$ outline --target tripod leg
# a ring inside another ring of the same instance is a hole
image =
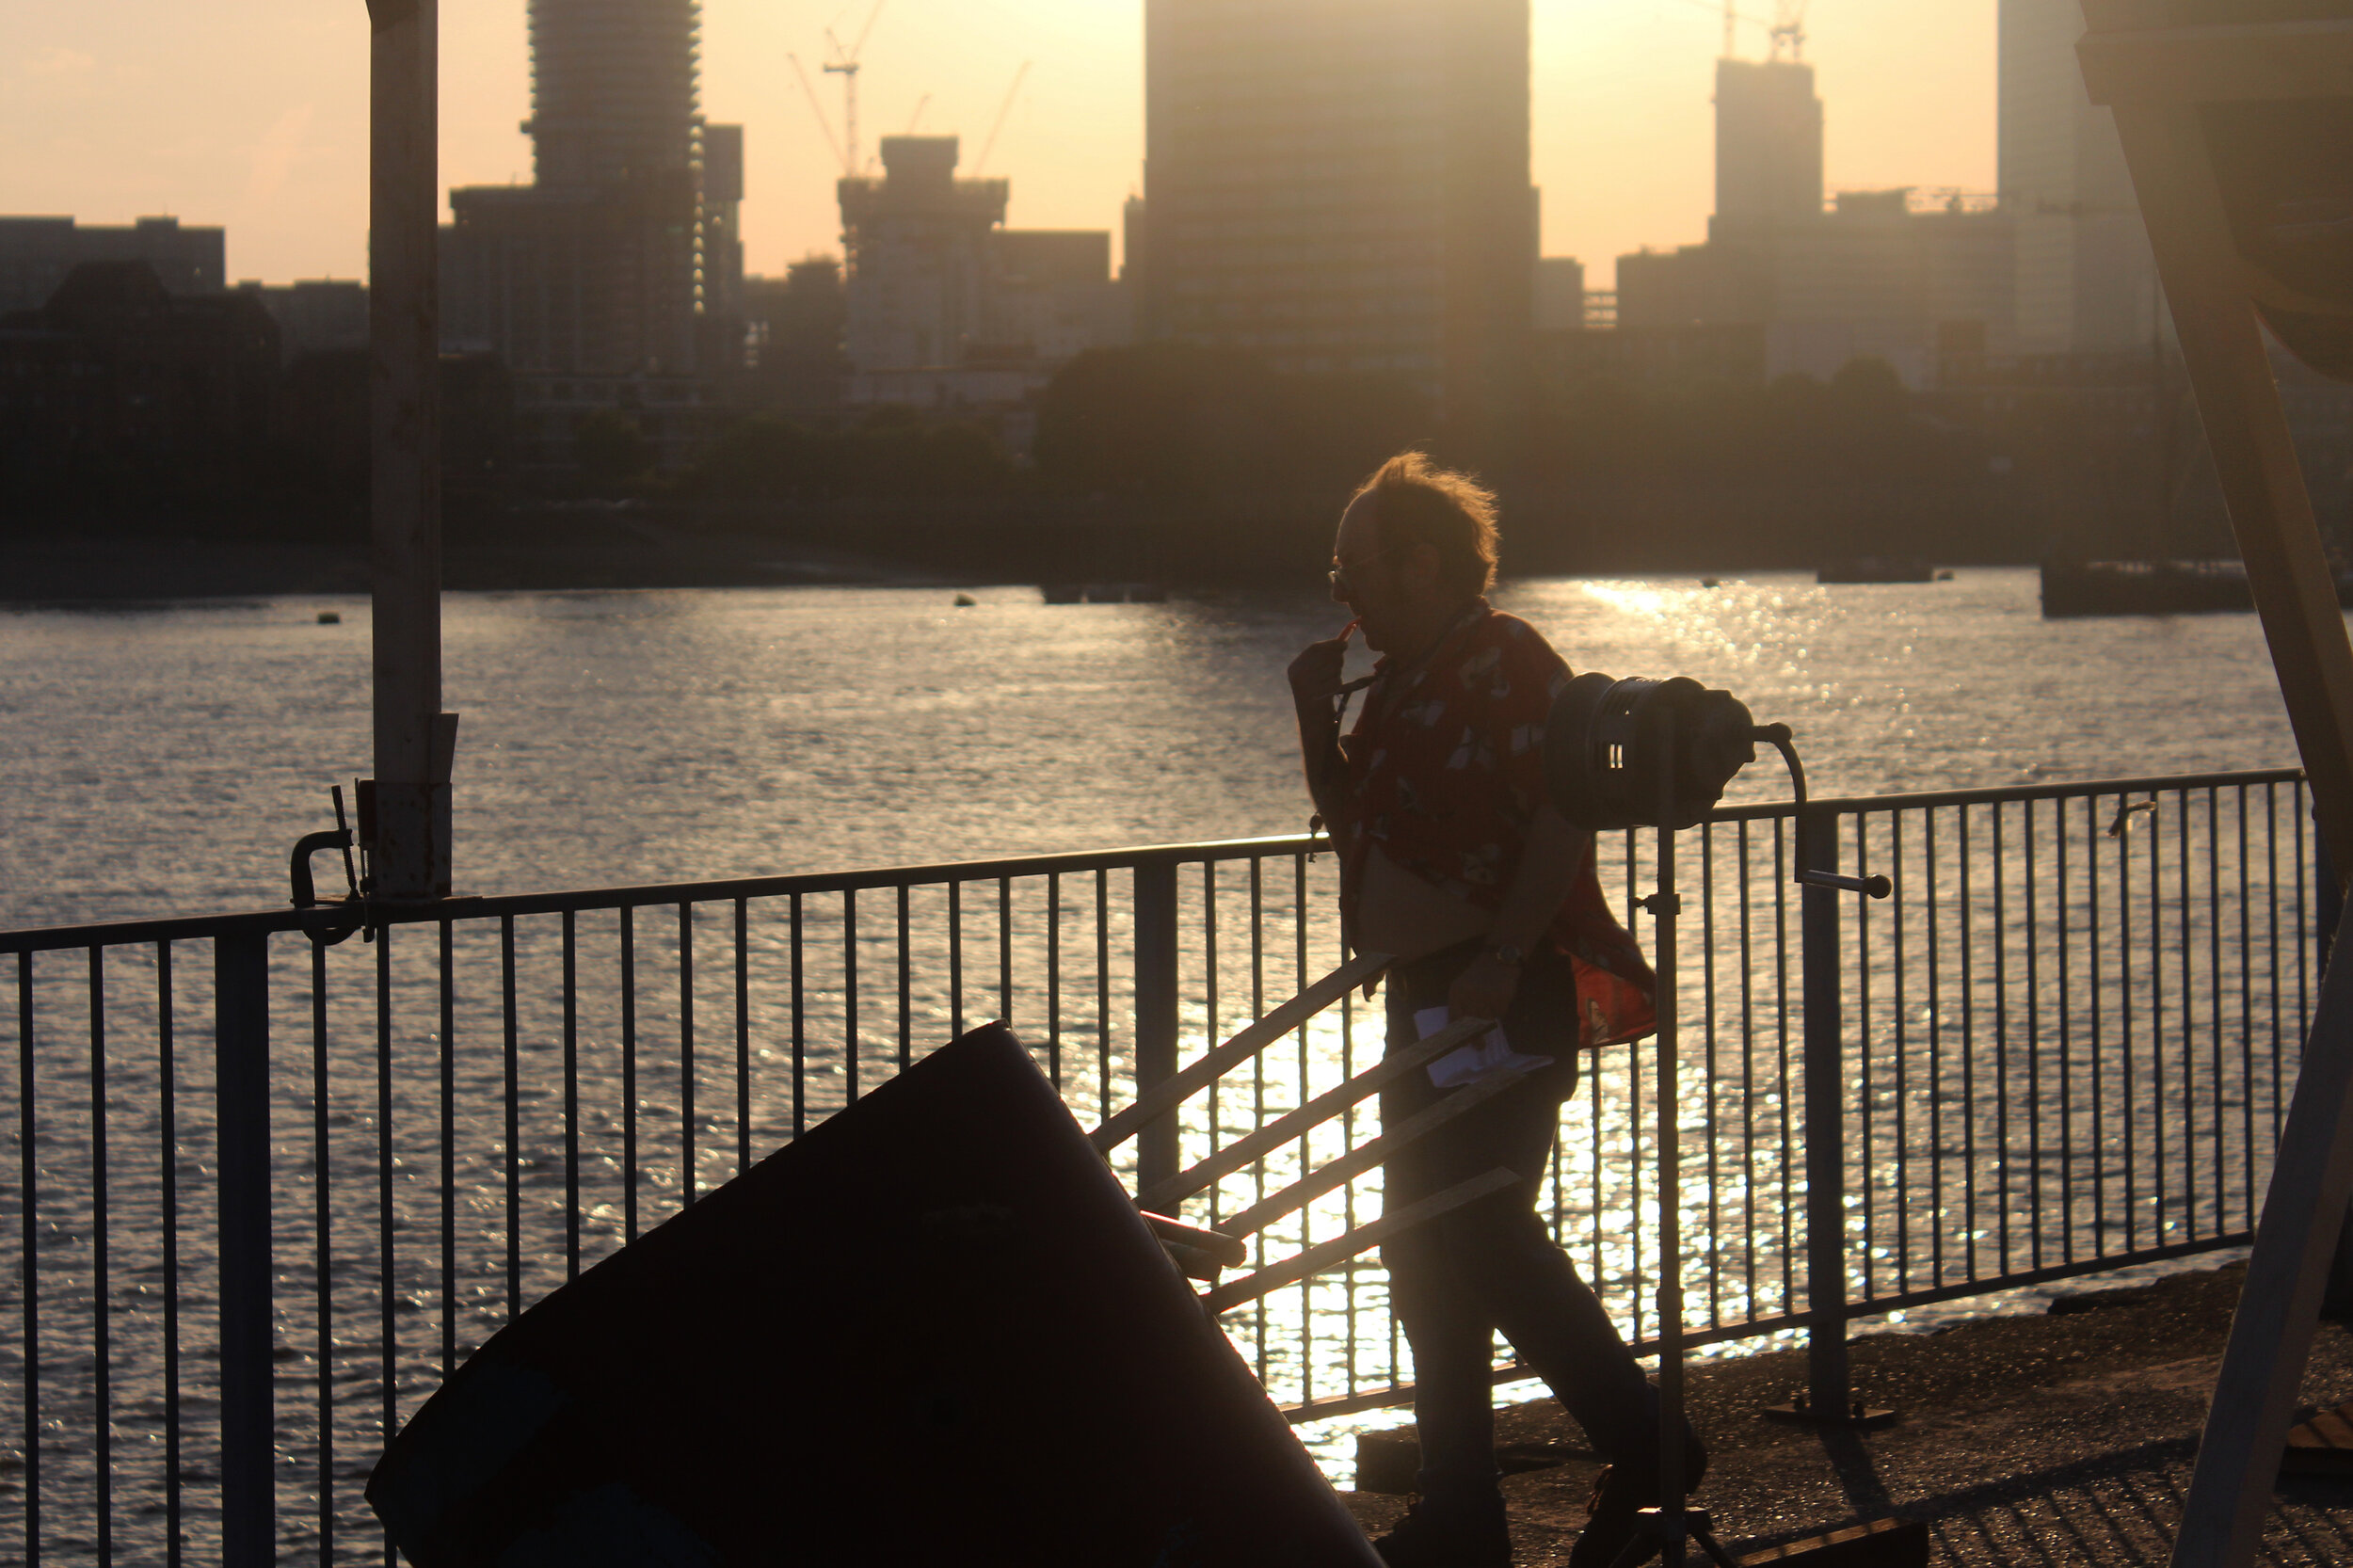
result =
[[[1659,1555],[1660,1543],[1647,1532],[1641,1532],[1631,1538],[1609,1568],[1637,1568]]]
[[[1689,1531],[1690,1537],[1720,1568],[1738,1568],[1738,1564],[1716,1537],[1711,1529],[1694,1527]]]

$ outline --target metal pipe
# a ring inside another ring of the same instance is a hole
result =
[[[1839,894],[1833,885],[1802,876],[1801,943],[1803,1020],[1803,1100],[1808,1318],[1808,1404],[1817,1413],[1847,1411],[1851,1401],[1846,1327],[1845,1161],[1843,1111],[1844,1042]],[[1835,821],[1825,814],[1802,824],[1797,850],[1802,870],[1828,872],[1836,860]]]
[[[1676,923],[1681,903],[1675,885],[1674,783],[1678,775],[1673,728],[1661,726],[1659,740],[1660,793],[1657,835],[1657,892],[1645,902],[1654,918],[1654,961],[1657,977],[1656,1110],[1657,1147],[1658,1278],[1657,1291],[1659,1390],[1658,1480],[1662,1568],[1682,1568],[1686,1549],[1685,1364],[1679,1116],[1679,1008]]]
[[[440,712],[441,417],[439,379],[438,218],[438,0],[369,0],[373,28],[370,279],[375,807],[374,894],[380,899],[415,903],[448,897],[452,877],[449,767],[456,720]]]

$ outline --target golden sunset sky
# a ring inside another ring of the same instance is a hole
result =
[[[368,32],[362,0],[0,0],[0,214],[58,214],[111,224],[155,213],[227,227],[231,279],[359,278],[365,266]],[[963,134],[968,174],[1024,59],[1032,62],[985,172],[1011,178],[1014,226],[1118,229],[1121,201],[1141,184],[1142,8],[1138,0],[886,0],[863,54],[863,139],[906,130],[924,98],[921,131]],[[1585,258],[1599,287],[1619,252],[1699,240],[1712,201],[1711,78],[1721,25],[1715,0],[1534,0],[1534,178],[1544,190],[1545,252]],[[1990,190],[1994,181],[1995,0],[1813,0],[1805,24],[1827,110],[1828,176],[1833,189],[1907,185]],[[747,125],[747,270],[774,274],[797,256],[839,248],[831,157],[786,57],[793,51],[815,75],[828,24],[855,33],[872,0],[705,0],[703,106],[711,120]],[[530,179],[525,0],[443,0],[442,183],[490,184]],[[839,78],[815,78],[839,134]],[[1765,53],[1762,26],[1740,28],[1742,55]],[[1746,13],[1768,17],[1773,0],[1740,0]]]

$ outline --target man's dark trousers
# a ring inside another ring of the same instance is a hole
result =
[[[1513,1050],[1555,1056],[1556,1064],[1456,1118],[1389,1159],[1385,1175],[1385,1207],[1389,1212],[1501,1166],[1516,1173],[1519,1182],[1437,1218],[1383,1246],[1393,1310],[1413,1350],[1421,1466],[1417,1489],[1432,1499],[1492,1495],[1498,1478],[1494,1448],[1492,1336],[1499,1331],[1588,1434],[1600,1457],[1636,1476],[1657,1474],[1658,1396],[1599,1303],[1534,1212],[1558,1128],[1561,1107],[1577,1081],[1574,982],[1565,957],[1531,958],[1503,1025]],[[1481,948],[1474,940],[1393,968],[1387,982],[1388,1049],[1402,1049],[1419,1038],[1413,1014],[1445,1004],[1449,986]],[[1383,1123],[1392,1127],[1447,1094],[1418,1069],[1392,1084],[1382,1096]]]

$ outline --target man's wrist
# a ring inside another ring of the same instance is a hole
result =
[[[1501,965],[1515,969],[1523,966],[1527,957],[1525,950],[1517,944],[1506,942],[1491,942],[1484,948],[1482,955]]]

